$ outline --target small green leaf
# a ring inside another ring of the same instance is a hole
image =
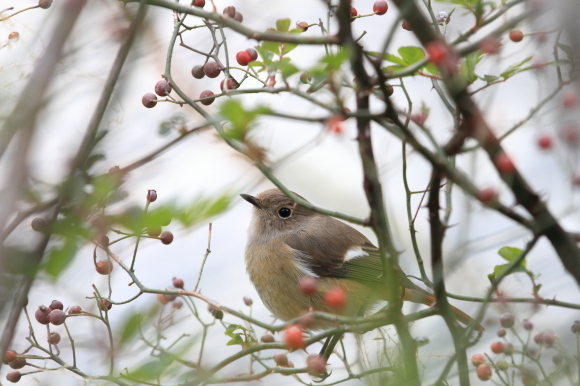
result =
[[[227,344],[228,346],[233,345],[243,345],[244,341],[242,337],[238,334],[239,335],[235,335]]]
[[[500,277],[508,268],[511,265],[508,263],[509,264],[504,264],[495,266],[493,273],[493,276],[496,278]],[[515,266],[510,273],[511,274],[517,272],[527,272],[527,271],[523,266],[519,265]]]
[[[422,48],[413,46],[409,46],[405,47],[399,47],[398,51],[406,65],[410,65],[415,63],[425,58],[425,53]]]
[[[284,32],[282,33],[288,32],[291,22],[291,20],[289,19],[280,19],[276,21],[276,28],[278,32]]]
[[[391,54],[387,53],[385,55],[385,60],[399,65],[403,67],[406,66],[406,62],[403,59]]]
[[[259,47],[260,47],[264,50],[266,50],[273,53],[274,54],[279,55],[280,53],[280,43],[268,41],[264,41]]]
[[[505,79],[516,73],[521,72],[520,67],[529,61],[534,57],[532,56],[531,56],[518,63],[512,65],[508,67],[505,71],[500,74],[501,77]]]
[[[328,65],[327,69],[331,70],[338,69],[349,59],[349,52],[347,49],[339,50],[336,54],[330,54],[323,57],[320,62]]]
[[[45,271],[53,278],[57,278],[72,261],[78,249],[78,244],[77,237],[74,235],[68,235],[64,239],[64,243],[59,247],[57,247],[50,252],[45,267]]]
[[[120,342],[122,344],[127,342],[137,333],[142,317],[141,313],[134,313],[125,320],[121,329]]]
[[[286,80],[292,75],[300,71],[297,67],[292,64],[288,63],[281,63],[279,67],[281,73],[284,81],[288,81]]]
[[[487,74],[482,77],[479,78],[489,83],[493,82],[499,79],[499,77],[492,75],[487,75]]]
[[[297,44],[287,43],[283,43],[282,46],[282,55],[284,55],[290,52],[295,49],[298,45]]]
[[[506,261],[511,262],[515,260],[519,257],[520,257],[523,252],[521,249],[513,247],[509,247],[505,246],[507,247],[502,247],[498,252],[499,255],[506,260]]]

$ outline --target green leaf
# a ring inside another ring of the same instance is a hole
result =
[[[514,64],[509,67],[503,72],[499,75],[505,79],[517,73],[523,71],[521,70],[520,70],[522,65],[523,65],[529,61],[534,57],[532,56],[531,56],[518,63]]]
[[[151,360],[138,367],[138,369],[130,373],[132,378],[137,379],[147,380],[158,379],[163,375],[173,360],[170,356],[160,356],[160,359]]]
[[[425,58],[425,53],[422,48],[413,46],[408,46],[406,47],[400,47],[398,50],[399,54],[407,66],[415,63]]]
[[[487,75],[487,74],[482,77],[480,77],[480,79],[489,83],[493,82],[499,79],[499,77],[497,76],[491,75]]]
[[[263,61],[265,65],[269,64],[274,56],[274,54],[270,51],[265,49],[260,46],[257,46],[255,47],[258,52],[263,60]]]
[[[509,262],[508,264],[504,264],[495,266],[493,273],[494,278],[498,278],[501,275],[507,270],[510,265]],[[510,274],[517,272],[527,272],[527,270],[523,267],[521,265],[517,265],[517,266],[513,268]]]
[[[424,68],[431,74],[434,75],[438,75],[439,73],[439,71],[436,65],[432,63],[428,63]]]
[[[467,55],[464,59],[460,66],[460,70],[466,81],[470,84],[476,81],[478,77],[475,73],[475,68],[481,59],[482,56],[481,53],[475,52]]]
[[[284,55],[290,52],[295,49],[298,45],[297,44],[287,43],[283,43],[282,46],[282,55]]]
[[[53,249],[49,254],[45,267],[47,274],[53,278],[57,278],[71,262],[75,256],[78,249],[78,241],[76,235],[72,234],[65,237],[62,245]]]
[[[288,32],[291,22],[291,20],[289,19],[280,19],[276,21],[276,28],[278,32],[284,32],[282,33]]]
[[[520,257],[523,252],[521,249],[513,247],[502,247],[498,252],[499,255],[506,260],[506,261],[511,262],[515,260]]]
[[[385,55],[385,60],[386,60],[404,67],[406,64],[406,63],[403,59],[391,54],[387,53]]]
[[[350,57],[349,52],[346,48],[335,53],[332,53],[323,57],[320,61],[320,63],[326,64],[328,70],[335,70],[340,68]]]
[[[260,47],[264,50],[266,50],[273,53],[274,54],[279,55],[280,53],[280,43],[268,41],[264,41],[259,47]]]
[[[280,64],[279,68],[282,75],[284,81],[286,82],[289,77],[294,74],[300,71],[297,67],[292,64],[288,63],[280,63]]]
[[[244,341],[240,334],[236,335],[227,343],[228,346],[233,345],[243,345]]]
[[[139,313],[134,313],[125,320],[121,329],[120,342],[123,344],[127,342],[137,333],[140,323],[142,319],[142,315]]]
[[[230,205],[235,196],[227,192],[211,198],[198,198],[186,208],[184,212],[176,216],[177,219],[187,227],[192,226],[219,214],[226,210]]]

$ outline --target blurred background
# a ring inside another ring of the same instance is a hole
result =
[[[66,43],[36,123],[32,147],[28,155],[29,179],[48,200],[65,176],[94,109],[119,46],[137,5],[108,0],[88,2]],[[503,145],[531,186],[541,195],[568,231],[580,232],[578,173],[578,144],[565,133],[578,122],[578,109],[566,109],[560,91],[529,119],[527,114],[558,88],[555,66],[539,66],[474,95],[494,132],[500,136],[522,120],[524,124],[504,140]],[[237,197],[222,214],[186,229],[174,221],[167,227],[176,237],[170,246],[153,239],[141,239],[135,267],[137,276],[149,288],[170,288],[173,276],[183,278],[186,290],[194,288],[207,246],[209,221],[213,224],[211,248],[200,283],[201,292],[210,299],[268,322],[273,320],[245,274],[244,253],[251,206]],[[260,119],[251,136],[267,150],[267,159],[276,164],[275,174],[287,186],[316,205],[364,218],[368,214],[353,118],[344,122],[342,133],[330,132],[324,124],[269,117]],[[149,7],[101,125],[110,131],[97,147],[106,157],[92,169],[105,174],[112,166],[126,167],[179,136],[175,131],[162,135],[159,127],[173,117],[182,116],[190,129],[204,121],[191,107],[159,102],[155,108],[145,109],[140,100],[164,74],[168,46],[174,23],[174,13],[157,7]],[[113,213],[121,213],[132,207],[144,208],[147,189],[156,189],[159,199],[150,205],[173,203],[184,206],[198,198],[244,193],[255,194],[273,186],[249,161],[227,146],[212,129],[190,136],[149,163],[128,174],[122,187],[128,197],[106,208]],[[496,253],[501,246],[524,247],[531,237],[524,229],[499,214],[486,209],[454,187],[451,224],[445,244],[447,290],[455,294],[482,297],[489,286],[488,274],[504,260]],[[34,9],[0,22],[0,120],[9,115],[55,29],[62,2],[56,1],[50,9]],[[553,47],[561,18],[559,6],[538,1],[514,7],[498,23],[535,6],[536,15],[518,27],[527,35],[519,44],[503,38],[500,53],[483,59],[476,69],[477,75],[497,74],[530,56],[529,66],[553,61]],[[400,141],[379,127],[373,129],[373,138],[396,247],[402,252],[400,264],[406,273],[420,277],[410,238],[402,170],[402,147]],[[94,271],[92,245],[81,248],[75,258],[56,281],[39,273],[29,294],[29,311],[54,299],[95,312],[92,284],[105,293],[108,279]],[[561,345],[574,352],[569,327],[580,316],[578,310],[521,304],[490,305],[484,323],[488,331],[468,354],[485,351],[496,337],[499,314],[510,309],[518,321],[530,319],[539,331],[549,328],[562,337]],[[217,10],[232,5],[244,16],[243,24],[257,31],[272,27],[279,18],[310,22],[326,21],[326,4],[320,0],[287,2],[215,0]],[[579,290],[548,242],[542,238],[527,260],[528,268],[536,274],[542,297],[578,303]],[[77,345],[77,366],[92,375],[108,372],[108,340],[105,327],[90,318],[76,318],[67,323]],[[437,376],[453,347],[443,320],[434,316],[413,324],[412,335],[429,342],[418,350],[426,380]],[[454,122],[427,77],[416,76],[403,79],[415,112],[424,104],[430,109],[425,125],[442,144],[451,134]],[[193,65],[203,64],[203,57],[176,44],[171,72],[177,85],[194,99],[206,88],[217,93],[220,78],[195,80],[190,72]],[[495,188],[506,205],[517,205],[484,153],[476,150],[458,158],[457,165],[481,188]],[[235,97],[246,106],[268,105],[284,113],[313,117],[328,116],[326,111],[304,100],[288,94],[248,94]],[[396,7],[392,3],[386,15],[354,20],[355,37],[366,31],[360,42],[367,50],[378,51],[393,23],[398,23]],[[209,368],[240,348],[225,345],[229,339],[218,325],[212,328],[202,363]],[[408,181],[412,192],[427,188],[432,168],[420,155],[407,149]],[[201,327],[184,309],[182,319],[166,332],[168,341],[186,332],[191,351],[183,353],[184,358],[196,357]],[[153,295],[146,294],[125,305],[115,305],[109,314],[114,335],[130,314],[149,309],[158,303]],[[428,221],[420,193],[411,197],[420,250],[430,275]],[[453,3],[434,2],[434,12],[455,10],[444,32],[449,42],[472,26],[473,19]],[[118,349],[116,371],[148,361],[150,353],[137,340]],[[81,384],[82,379],[63,369],[23,377],[21,384]],[[131,298],[137,292],[126,273],[117,267],[111,274],[112,298],[118,302]],[[499,289],[508,297],[531,297],[532,287],[526,275],[513,274],[503,282]],[[296,66],[308,70],[325,53],[319,47],[300,46],[289,54]],[[40,238],[30,225],[31,218],[23,222],[5,242],[11,246],[27,246]],[[183,34],[184,43],[204,52],[213,45],[208,31],[202,28]],[[388,52],[395,53],[399,46],[421,46],[412,33],[398,27]],[[230,30],[226,30],[229,55],[258,44]],[[11,147],[0,161],[1,189],[8,189],[15,151]],[[131,239],[112,245],[111,250],[125,262],[130,262],[136,242]],[[27,348],[28,325],[22,316],[11,347],[19,351]],[[365,334],[362,346],[371,364],[377,359],[377,332]],[[16,10],[37,4],[34,0],[0,0],[0,10],[12,7]],[[231,377],[247,371],[247,362],[237,361],[218,374]],[[294,378],[273,375],[251,384],[296,384]],[[472,316],[476,314],[479,304],[452,300],[453,304]],[[394,103],[405,109],[407,98],[395,80]],[[372,0],[354,0],[360,14],[372,13]],[[538,138],[548,135],[554,140],[552,149],[538,147]],[[345,338],[349,354],[359,356],[353,335]],[[64,360],[70,360],[70,345],[66,340],[59,346]],[[290,356],[297,366],[302,365],[307,354],[298,351]],[[199,302],[201,318],[209,322],[213,319],[203,303]],[[204,108],[213,115],[227,96]],[[346,106],[355,111],[353,95],[345,94]],[[251,309],[241,300],[245,295],[255,300]],[[239,319],[226,315],[223,322],[242,323]],[[418,305],[405,305],[405,313],[418,309]],[[260,83],[250,80],[243,87],[259,87]],[[376,240],[369,229],[359,229],[372,240]],[[34,323],[39,337],[44,335],[43,327]],[[319,30],[312,26],[306,34],[319,35]],[[475,90],[486,84],[479,81],[470,87]],[[19,39],[7,38],[12,31],[19,33]],[[315,95],[330,103],[330,95]],[[573,92],[575,85],[569,85],[563,92]],[[333,376],[345,374],[339,367]],[[297,75],[288,82],[299,84]],[[52,329],[65,334],[63,326]],[[3,365],[1,377],[10,369]],[[345,384],[360,384],[357,379]]]

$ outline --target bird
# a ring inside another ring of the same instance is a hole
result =
[[[241,194],[242,198],[254,206],[249,228],[245,256],[246,269],[250,279],[264,304],[275,317],[283,321],[295,319],[312,309],[344,316],[362,316],[376,307],[379,302],[387,300],[379,251],[368,238],[352,227],[330,216],[310,210],[293,202],[278,187],[263,191],[256,196]],[[431,306],[435,305],[435,296],[412,282],[404,272],[396,266],[402,300]],[[343,308],[337,309],[328,305],[323,294],[338,286],[347,294],[347,302]],[[300,282],[309,276],[316,279],[318,290],[315,294],[305,295],[299,288]],[[450,306],[455,319],[466,325],[475,322],[472,318],[454,306]],[[318,320],[309,329],[318,330],[333,327],[331,322]],[[474,328],[480,333],[485,329],[477,323]]]

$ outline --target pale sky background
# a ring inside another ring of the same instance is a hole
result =
[[[59,181],[85,129],[119,44],[111,35],[119,25],[117,1],[89,2],[75,29],[74,40],[66,49],[75,52],[63,62],[51,85],[47,107],[41,116],[30,163],[35,178],[50,185]],[[192,109],[162,102],[152,109],[143,108],[140,96],[152,91],[164,70],[166,51],[174,20],[171,11],[149,8],[148,29],[143,30],[124,67],[123,76],[103,123],[112,130],[101,145],[108,158],[97,166],[104,172],[113,165],[125,166],[175,137],[159,137],[157,126],[177,111],[186,115],[192,128],[201,119]],[[272,186],[247,162],[216,137],[213,131],[194,135],[153,162],[131,174],[124,187],[130,198],[110,208],[115,212],[133,205],[144,205],[146,189],[157,189],[159,202],[187,203],[195,197],[216,195],[228,189],[236,193],[256,194]],[[523,247],[529,238],[518,226],[465,197],[455,188],[452,222],[445,246],[448,291],[465,295],[483,296],[489,284],[487,276],[502,259],[495,253],[503,245]],[[346,122],[344,135],[327,134],[316,146],[277,169],[275,174],[290,188],[320,206],[365,218],[367,213],[353,119]],[[556,133],[562,119],[575,120],[578,116],[561,111],[556,97],[542,112],[503,143],[527,181],[548,200],[550,208],[570,231],[579,231],[578,191],[573,189],[569,165],[574,163],[577,150],[558,141],[552,151],[540,151],[535,142],[540,133]],[[211,220],[213,227],[211,252],[201,282],[202,293],[219,303],[246,311],[242,296],[254,298],[253,315],[264,321],[272,320],[246,275],[243,257],[251,206],[239,198],[228,211]],[[6,115],[49,39],[59,8],[57,0],[50,10],[32,10],[0,24],[0,114]],[[173,223],[166,228],[175,234],[175,241],[168,247],[154,240],[142,240],[135,271],[148,287],[166,288],[174,275],[183,278],[188,289],[194,286],[207,242],[207,223],[188,231]],[[527,115],[529,110],[555,87],[553,67],[541,72],[528,71],[475,97],[495,132],[502,133]],[[374,143],[397,249],[402,250],[401,265],[408,274],[419,275],[409,237],[403,186],[400,142],[380,128],[374,128]],[[29,310],[58,298],[67,306],[77,304],[94,311],[91,283],[105,292],[107,279],[92,269],[92,248],[84,248],[56,284],[39,276],[30,295]],[[325,16],[323,2],[217,1],[218,10],[233,4],[244,16],[244,24],[259,31],[273,26],[276,19],[305,20],[312,23]],[[577,302],[579,288],[566,272],[549,244],[543,238],[528,258],[528,267],[539,276],[542,297]],[[255,137],[268,148],[273,161],[314,140],[325,128],[319,124],[308,124],[282,119],[262,119]],[[426,371],[426,379],[435,375],[453,347],[442,320],[434,316],[413,325],[413,336],[431,341],[418,352],[425,364],[438,363]],[[404,79],[416,110],[423,101],[432,109],[426,124],[440,141],[450,136],[452,121],[427,79],[418,77]],[[482,61],[477,74],[497,74],[513,63],[535,54],[535,61],[550,54],[554,34],[550,34],[545,47],[529,36],[517,44],[506,40],[500,56]],[[550,328],[562,337],[564,346],[572,337],[568,328],[580,313],[567,309],[510,305],[519,323],[526,317],[533,321],[538,331]],[[220,78],[196,80],[190,76],[191,66],[203,63],[203,58],[178,46],[174,53],[173,77],[194,98],[204,89],[218,90]],[[512,205],[514,200],[483,153],[460,157],[457,164],[472,176],[479,187],[497,187],[505,204]],[[361,41],[369,51],[379,49],[383,36],[396,20],[396,8],[390,1],[388,14],[356,20],[352,25],[357,34],[369,32]],[[265,94],[239,97],[245,105],[267,103],[283,112],[319,116],[324,112],[292,96]],[[76,317],[68,325],[79,347],[108,346],[105,327]],[[203,361],[208,368],[240,348],[227,346],[222,327],[213,327]],[[426,188],[431,169],[419,155],[409,155],[409,185],[414,191]],[[114,331],[131,311],[145,309],[155,302],[155,295],[145,295],[130,304],[113,308],[110,315]],[[25,377],[19,384],[82,384],[81,379],[61,370],[50,374]],[[108,365],[101,356],[82,349],[77,354],[80,368],[92,374],[105,374]],[[501,307],[489,307],[487,330],[480,343],[467,354],[486,351],[494,339]],[[524,274],[507,278],[501,288],[508,296],[530,297],[531,286]],[[136,290],[126,285],[130,280],[118,266],[112,274],[114,301],[129,299]],[[322,49],[301,46],[290,54],[294,63],[305,70],[321,57]],[[427,212],[422,208],[417,217],[418,238],[424,259],[429,257]],[[471,25],[471,18],[457,8],[446,32],[451,39]],[[120,356],[116,372],[148,356],[148,351],[137,346]],[[228,31],[228,47],[232,55],[257,43]],[[199,325],[190,317],[171,329],[168,336],[200,333]],[[198,30],[185,35],[186,44],[203,49],[208,46],[209,32]],[[393,46],[419,45],[413,34],[398,27]],[[26,347],[27,326],[22,322],[12,345],[19,351]],[[26,221],[14,238],[14,243],[27,243],[34,235]],[[128,241],[112,250],[125,261],[130,261],[134,244]],[[217,374],[230,377],[246,371],[246,362],[240,361]],[[33,0],[0,0],[0,9],[35,5]],[[295,384],[293,378],[270,375],[261,384]],[[373,0],[353,1],[360,14],[371,13]],[[478,304],[452,301],[471,316],[477,312]],[[394,102],[405,108],[406,100],[400,88],[395,88]],[[297,367],[303,365],[306,354],[297,352],[291,356]],[[18,43],[7,43],[7,35],[14,30],[21,34]],[[60,345],[63,359],[70,360],[70,348],[66,341]],[[452,5],[436,2],[435,12],[452,10]],[[365,335],[372,358],[375,333]],[[538,31],[528,22],[520,27],[526,33]],[[346,344],[354,358],[353,337],[348,336]],[[212,320],[202,304],[198,303],[204,320]],[[470,224],[465,220],[466,206],[473,210]],[[240,324],[240,320],[226,315],[223,321]],[[45,329],[33,322],[38,335],[42,337]],[[216,112],[221,100],[206,108]],[[0,166],[0,173],[11,166],[4,161]],[[418,195],[413,197],[413,209],[419,205]],[[466,240],[470,243],[466,250],[459,245]],[[54,330],[64,335],[64,328],[57,326]],[[347,105],[354,110],[352,94]],[[185,357],[196,359],[196,350]],[[314,26],[306,34],[318,34]],[[361,230],[373,240],[370,230]],[[406,305],[406,313],[417,307]],[[472,376],[473,385],[481,382]]]

